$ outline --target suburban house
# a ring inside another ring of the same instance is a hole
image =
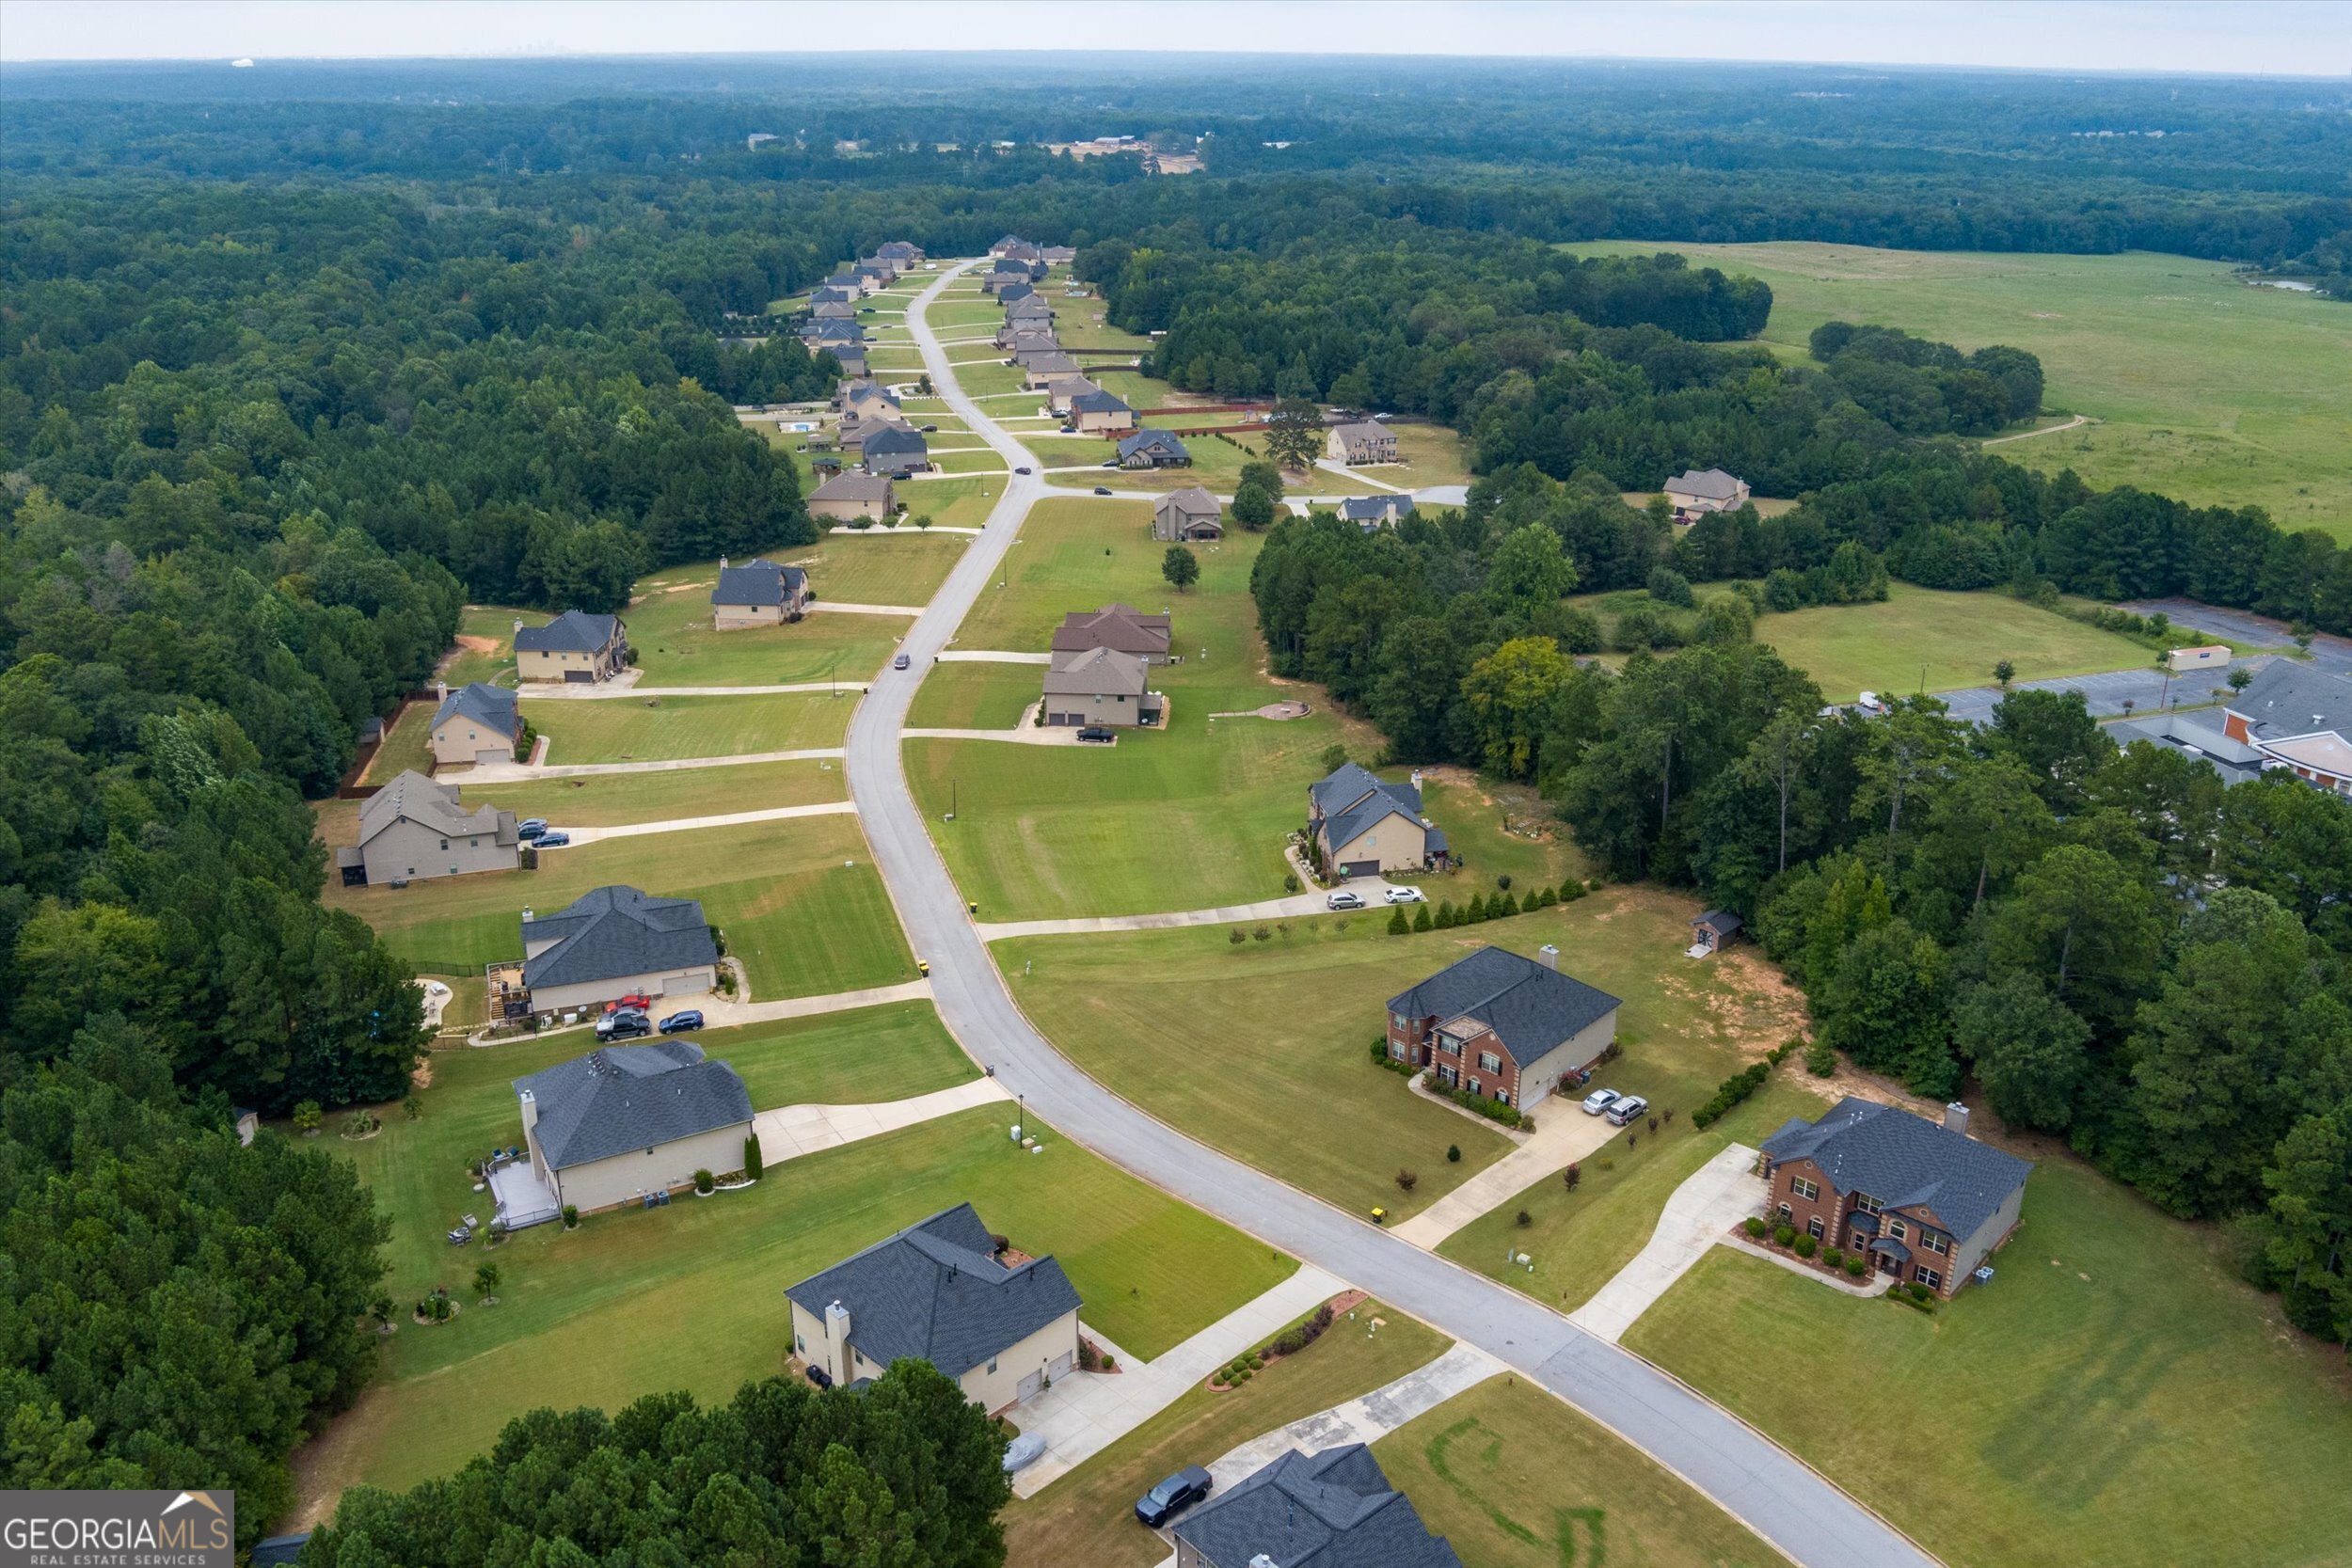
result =
[[[855,304],[858,294],[856,290],[850,288],[821,287],[811,292],[810,304],[812,308],[828,304]]]
[[[813,348],[832,348],[841,345],[855,345],[864,342],[864,327],[854,320],[826,319],[812,319],[803,325],[800,335],[803,343]]]
[[[1762,1155],[1772,1213],[1824,1244],[1867,1255],[1877,1271],[1950,1297],[2017,1227],[2030,1164],[1966,1136],[1967,1107],[1948,1105],[1942,1125],[1901,1109],[1849,1096],[1812,1123],[1794,1117],[1763,1142]]]
[[[904,269],[893,259],[877,254],[861,260],[857,264],[856,270],[862,273],[871,272],[880,274],[894,283]]]
[[[1099,386],[1082,375],[1073,374],[1048,383],[1045,388],[1047,408],[1052,414],[1067,417],[1072,411],[1073,400],[1083,394],[1103,392]]]
[[[723,556],[716,586],[711,593],[714,629],[741,629],[800,621],[811,598],[804,570],[760,559],[733,566]]]
[[[1426,1068],[1438,1083],[1531,1111],[1565,1084],[1574,1085],[1613,1040],[1620,999],[1558,972],[1558,949],[1547,944],[1534,961],[1499,947],[1483,946],[1389,1001],[1387,1041],[1391,1059]]]
[[[529,907],[522,911],[523,977],[532,1010],[542,1016],[598,1007],[628,993],[660,998],[706,993],[716,984],[717,946],[699,901],[649,895],[631,887],[613,885],[595,889],[558,912],[535,918]]]
[[[1223,533],[1220,504],[1214,494],[1195,484],[1162,496],[1154,502],[1152,538],[1166,542],[1197,542],[1220,540]]]
[[[993,339],[996,346],[1010,348],[1017,353],[1021,351],[1059,347],[1057,337],[1052,322],[1032,319],[1008,320],[1000,324]]]
[[[692,1187],[696,1171],[731,1172],[744,1168],[745,1139],[753,1134],[754,1112],[745,1085],[729,1064],[709,1058],[691,1038],[667,1037],[641,1044],[607,1046],[515,1081],[532,1172],[552,1195],[557,1211],[568,1204],[587,1212]]]
[[[1118,443],[1118,462],[1122,468],[1141,469],[1191,466],[1191,455],[1174,433],[1163,429],[1142,428],[1126,436]]]
[[[1010,323],[1040,322],[1052,322],[1055,314],[1050,305],[1043,297],[1033,294],[1015,301],[1006,307],[1006,320]]]
[[[837,385],[832,398],[833,406],[846,414],[857,414],[860,418],[897,417],[900,410],[899,400],[878,382],[865,378],[847,379]]]
[[[1107,647],[1093,647],[1087,650],[1052,653],[1042,685],[1043,722],[1050,726],[1099,726],[1125,727],[1157,723],[1164,709],[1164,696],[1148,689],[1148,662],[1134,655]]]
[[[1446,836],[1422,815],[1422,797],[1418,784],[1386,783],[1352,761],[1310,786],[1309,838],[1319,850],[1324,866],[1343,878],[1421,871],[1444,856],[1448,850]]]
[[[889,287],[897,278],[896,269],[872,261],[862,261],[852,270],[859,279],[864,292],[870,295]]]
[[[1295,1449],[1181,1516],[1170,1528],[1176,1542],[1175,1568],[1462,1568],[1461,1560],[1444,1538],[1432,1535],[1408,1498],[1390,1485],[1368,1446],[1357,1442],[1309,1455]]]
[[[1115,603],[1092,612],[1068,611],[1061,626],[1054,632],[1050,646],[1053,653],[1075,653],[1104,647],[1135,657],[1148,663],[1167,663],[1171,647],[1171,618],[1168,613],[1146,614],[1125,605]]]
[[[1366,533],[1386,527],[1391,527],[1416,511],[1412,496],[1398,494],[1377,496],[1343,498],[1339,505],[1340,516],[1356,523]]]
[[[1688,523],[1708,513],[1733,510],[1748,502],[1751,493],[1749,484],[1717,467],[1703,471],[1688,470],[1666,483],[1663,492],[1677,523]]]
[[[866,435],[861,446],[861,461],[867,472],[896,478],[929,469],[928,444],[922,434],[909,427],[895,425],[874,430]]]
[[[846,452],[862,452],[866,442],[876,433],[884,430],[912,431],[914,427],[898,414],[896,408],[884,405],[873,418],[844,415],[834,434],[834,445]]]
[[[483,804],[467,813],[461,806],[456,785],[438,784],[413,770],[405,770],[360,804],[358,844],[336,851],[344,886],[517,868],[519,842],[516,814]]]
[[[1133,430],[1136,423],[1136,417],[1132,407],[1111,391],[1097,390],[1073,394],[1070,401],[1070,418],[1079,433],[1104,434]]]
[[[1040,260],[1041,252],[1037,245],[1009,232],[990,247],[989,256],[996,258],[1009,258],[1025,262]]]
[[[822,483],[810,494],[805,506],[812,516],[844,522],[860,517],[881,519],[896,510],[893,482],[887,477],[856,472],[843,472]]]
[[[541,627],[529,627],[516,621],[513,636],[519,677],[526,681],[600,682],[611,678],[627,666],[628,650],[624,624],[617,616],[567,610]]]
[[[1686,950],[1687,956],[1695,958],[1709,956],[1720,951],[1743,927],[1740,918],[1725,911],[1710,909],[1690,921],[1693,935],[1692,944]]]
[[[829,354],[834,357],[840,372],[844,376],[866,377],[869,369],[864,346],[856,343],[836,342],[819,345],[820,352]]]
[[[1048,267],[1055,265],[1068,265],[1074,261],[1075,250],[1073,246],[1057,246],[1048,245],[1039,247],[1038,261]]]
[[[476,681],[444,695],[429,726],[431,752],[437,766],[466,766],[512,762],[523,730],[516,692]]]
[[[1010,1267],[1000,1261],[995,1242],[968,1202],[931,1216],[787,1289],[795,1354],[836,1386],[851,1387],[879,1376],[901,1357],[926,1360],[959,1384],[968,1400],[993,1414],[1029,1398],[1076,1367],[1081,1300],[1059,1263],[1050,1254]]]
[[[1395,463],[1398,459],[1397,436],[1389,426],[1374,421],[1359,421],[1332,426],[1327,434],[1327,458],[1350,465]]]
[[[1081,367],[1074,358],[1057,349],[1016,351],[1013,358],[1025,371],[1025,386],[1029,388],[1041,388],[1056,381],[1081,375]]]
[[[825,290],[841,292],[850,296],[862,296],[866,292],[861,281],[854,273],[845,269],[828,277],[821,286]]]
[[[2213,767],[2226,784],[2247,783],[2271,771],[2285,771],[2319,788],[2352,795],[2352,680],[2281,659],[2265,667],[2240,693],[2225,693],[2226,703],[2219,711],[2163,712],[2106,726],[2120,745],[2137,740],[2175,746]]]
[[[1000,303],[1008,305],[1017,300],[1030,296],[1036,292],[1035,286],[1025,274],[1020,277],[1001,282],[993,291]]]
[[[834,320],[854,320],[858,312],[858,307],[852,303],[828,300],[813,301],[809,313],[812,320],[819,321]]]
[[[2226,643],[2169,649],[2166,656],[2166,668],[2172,673],[2178,674],[2224,669],[2231,663],[2232,650]]]
[[[920,247],[906,241],[890,241],[878,246],[875,253],[877,257],[891,262],[902,271],[910,270],[926,260],[926,252]]]

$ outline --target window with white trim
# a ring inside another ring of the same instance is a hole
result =
[[[1480,1069],[1489,1072],[1499,1072],[1502,1062],[1498,1054],[1487,1052],[1480,1052],[1478,1059]]]
[[[1905,1222],[1898,1217],[1887,1221],[1886,1231],[1891,1240],[1901,1241],[1905,1240],[1908,1234],[1908,1228]]]
[[[1915,1270],[1915,1277],[1916,1281],[1931,1290],[1940,1290],[1944,1278],[1938,1271],[1924,1267],[1919,1267]]]
[[[1792,1175],[1790,1181],[1790,1190],[1796,1196],[1809,1201],[1818,1199],[1820,1192],[1819,1183],[1801,1176]]]
[[[998,1362],[996,1357],[992,1356],[987,1364],[986,1370],[988,1374],[994,1374],[997,1370]]]
[[[1882,1212],[1882,1206],[1879,1200],[1867,1195],[1857,1193],[1854,1196],[1854,1205],[1858,1212],[1875,1215]]]
[[[1939,1233],[1922,1228],[1917,1239],[1924,1250],[1940,1255],[1948,1253],[1950,1245],[1949,1240]]]
[[[1807,1228],[1808,1234],[1817,1240],[1823,1239],[1825,1234],[1825,1224],[1822,1218],[1817,1215],[1808,1221]]]

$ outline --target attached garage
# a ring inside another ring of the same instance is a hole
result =
[[[1379,861],[1375,859],[1367,859],[1342,863],[1340,869],[1343,876],[1350,879],[1378,877],[1381,869]]]
[[[592,684],[596,678],[596,673],[590,670],[580,669],[568,669],[564,672],[564,679],[566,684]]]

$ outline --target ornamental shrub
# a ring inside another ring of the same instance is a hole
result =
[[[1450,928],[1457,923],[1457,914],[1451,900],[1444,900],[1439,903],[1435,918],[1436,928],[1442,929]]]
[[[1400,904],[1392,908],[1391,916],[1387,925],[1388,934],[1396,935],[1409,934],[1411,927],[1403,908]]]
[[[1457,1145],[1450,1144],[1446,1153],[1446,1158],[1449,1163],[1459,1163],[1461,1156],[1461,1152]]]
[[[1401,1168],[1394,1178],[1396,1185],[1403,1191],[1409,1194],[1417,1186],[1418,1177],[1416,1172],[1408,1168]]]
[[[1831,1247],[1824,1250],[1821,1255],[1823,1262],[1833,1269],[1842,1269],[1844,1262],[1844,1256],[1840,1248]]]
[[[1768,1227],[1763,1218],[1751,1216],[1744,1221],[1744,1228],[1748,1236],[1754,1239],[1760,1239],[1766,1234]]]
[[[1858,1255],[1849,1255],[1845,1260],[1844,1267],[1850,1276],[1860,1278],[1865,1272],[1867,1266],[1864,1258]]]
[[[1418,905],[1413,926],[1414,931],[1428,931],[1434,928],[1434,921],[1429,905],[1424,901]]]
[[[1489,908],[1498,917],[1505,917],[1514,916],[1520,912],[1516,895],[1505,892],[1502,895],[1499,909]]]
[[[1796,1252],[1800,1258],[1810,1259],[1814,1257],[1818,1249],[1819,1244],[1816,1239],[1809,1234],[1804,1234],[1797,1237],[1793,1244]]]
[[[757,1180],[763,1173],[763,1156],[759,1139],[755,1133],[746,1135],[744,1140],[743,1169],[747,1178]]]
[[[1532,1216],[1528,1210],[1521,1209],[1517,1212],[1516,1219],[1518,1227],[1525,1227],[1532,1226]]]
[[[693,1189],[699,1194],[707,1195],[714,1190],[715,1180],[712,1173],[707,1169],[697,1169],[693,1174]]]
[[[1704,1128],[1751,1096],[1768,1078],[1772,1069],[1771,1062],[1758,1062],[1724,1082],[1711,1099],[1692,1114],[1694,1126]]]
[[[1805,1048],[1805,1064],[1808,1070],[1816,1077],[1827,1077],[1833,1075],[1836,1067],[1836,1051],[1826,1039],[1817,1039]]]
[[[1792,1244],[1797,1235],[1793,1226],[1784,1224],[1774,1227],[1773,1234],[1774,1241],[1780,1245],[1786,1247]]]
[[[1558,892],[1558,898],[1561,903],[1569,903],[1584,897],[1587,891],[1581,883],[1573,879],[1563,882]]]

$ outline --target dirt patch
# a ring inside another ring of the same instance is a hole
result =
[[[433,1063],[430,1052],[419,1063],[411,1075],[412,1088],[421,1089],[429,1087],[433,1081]]]
[[[503,647],[503,640],[494,637],[460,634],[453,639],[459,646],[468,650],[480,653],[497,653]]]

